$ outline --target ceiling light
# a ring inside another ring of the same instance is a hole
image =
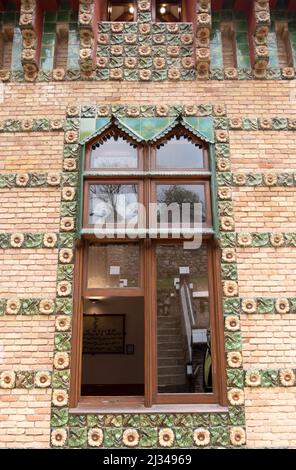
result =
[[[160,14],[164,15],[166,12],[166,7],[165,6],[161,6],[160,9]]]
[[[134,6],[130,5],[132,6],[129,6],[129,13],[132,14],[133,14],[135,9],[134,10]]]

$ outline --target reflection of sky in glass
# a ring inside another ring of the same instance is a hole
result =
[[[179,185],[181,184],[173,185],[166,185],[158,184],[157,187],[157,203],[163,203],[169,205],[175,203],[179,204],[180,208],[180,212],[182,215],[182,204],[186,203],[191,205],[190,206],[190,223],[194,223],[194,204],[201,203],[202,205],[202,222],[205,222],[205,189],[204,185]]]
[[[175,137],[169,141],[169,142],[157,149],[157,155],[156,164],[157,168],[203,168],[203,151],[201,147],[194,144],[183,137],[182,136],[179,140]]]
[[[102,144],[93,148],[91,152],[91,159],[90,168],[137,168],[137,149],[132,146],[121,138],[120,137],[116,140],[112,137]]]
[[[137,185],[129,185],[108,184],[104,185],[91,185],[89,191],[89,224],[101,224],[105,222],[132,222],[137,223],[137,212],[138,214],[137,206],[138,200],[137,189],[138,191]]]

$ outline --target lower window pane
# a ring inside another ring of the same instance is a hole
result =
[[[87,271],[87,288],[95,289],[104,288],[133,288],[139,286],[139,245],[134,243],[114,244],[90,245],[88,250]]]
[[[203,393],[212,392],[211,342],[210,333],[210,318],[208,296],[208,254],[206,245],[202,245],[199,249],[185,250],[182,244],[157,245],[157,314],[158,366],[158,393]]]
[[[93,301],[84,299],[83,332],[82,378],[81,396],[121,396],[128,395],[135,396],[144,394],[144,299],[140,297],[106,297]]]

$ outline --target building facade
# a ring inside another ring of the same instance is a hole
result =
[[[296,157],[296,2],[292,0],[139,0],[135,1],[81,0],[1,0],[0,5],[0,78],[1,82],[0,127],[0,447],[9,448],[216,448],[295,447],[296,433],[296,251]],[[185,226],[164,211],[166,226],[162,226],[162,212],[150,212],[150,207],[166,207],[171,204],[189,206]]]

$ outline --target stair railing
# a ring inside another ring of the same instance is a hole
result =
[[[192,304],[189,286],[185,279],[180,279],[180,300],[181,308],[182,316],[181,314],[183,330],[184,330],[186,341],[187,358],[186,359],[187,365],[191,366],[191,371],[193,366],[192,349],[192,331],[195,326],[195,319]],[[190,374],[186,373],[189,375],[194,375],[194,371]]]

